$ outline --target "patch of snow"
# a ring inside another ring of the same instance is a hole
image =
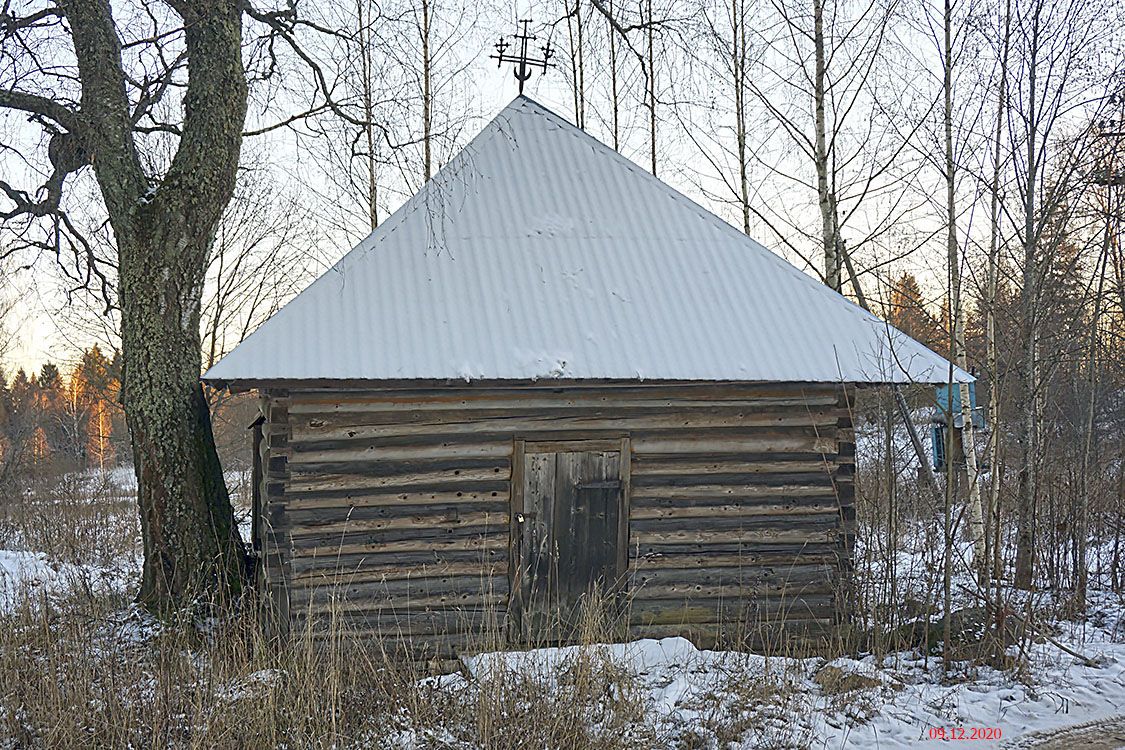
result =
[[[453,691],[469,689],[506,670],[550,682],[578,658],[599,659],[623,667],[643,692],[646,711],[669,735],[695,728],[720,705],[734,711],[753,711],[736,685],[778,679],[790,696],[770,710],[753,714],[757,722],[731,748],[757,747],[780,741],[826,749],[852,747],[911,748],[930,740],[930,731],[996,727],[1001,730],[1001,739],[976,740],[972,747],[991,748],[1024,735],[1112,716],[1125,712],[1125,646],[1113,631],[1084,625],[1062,635],[1060,642],[1094,659],[1095,666],[1080,662],[1049,643],[1036,645],[1031,655],[1031,679],[1024,685],[1010,674],[986,667],[963,667],[951,682],[944,679],[940,659],[904,652],[878,660],[874,656],[800,659],[698,649],[684,638],[648,639],[629,643],[549,648],[520,652],[495,652],[463,658],[464,672],[425,680],[431,688]],[[827,666],[865,678],[842,696],[827,693],[815,676]],[[413,727],[399,737],[405,747],[424,746],[410,741],[432,736],[423,728]],[[1116,625],[1124,608],[1120,601],[1103,601],[1097,606],[1114,610],[1118,616],[1101,618]]]
[[[457,370],[458,377],[468,383],[474,380],[478,380],[483,378],[483,367],[467,362],[463,362]]]
[[[233,702],[260,695],[273,689],[282,683],[287,676],[286,671],[278,668],[268,668],[255,671],[243,677],[236,678],[226,685],[218,688],[217,695],[221,700]]]
[[[35,551],[0,549],[0,614],[16,610],[24,601],[33,606],[43,601],[78,591],[100,594],[126,591],[136,581],[139,564],[136,560],[121,560],[119,565],[106,567],[84,564],[61,563],[50,560],[45,553]]]
[[[571,354],[564,352],[563,353],[517,349],[514,353],[515,360],[523,367],[534,374],[531,378],[534,382],[540,379],[555,379],[569,376],[568,363],[574,359]]]

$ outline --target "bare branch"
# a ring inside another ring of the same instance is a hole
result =
[[[9,89],[0,89],[0,108],[4,108],[22,111],[49,119],[71,132],[77,132],[81,130],[81,121],[78,113],[55,100],[42,96]]]

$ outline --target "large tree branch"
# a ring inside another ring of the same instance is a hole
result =
[[[70,25],[82,85],[81,106],[83,117],[83,144],[99,177],[98,181],[111,218],[116,223],[130,214],[136,201],[147,190],[147,183],[136,148],[133,134],[119,39],[113,18],[109,0],[62,0],[62,6]]]
[[[77,133],[81,129],[79,114],[59,102],[42,96],[9,89],[0,89],[0,108],[4,108],[22,111],[50,119],[68,131]]]
[[[155,211],[175,206],[192,231],[213,232],[234,189],[247,104],[247,83],[242,61],[241,12],[237,0],[213,0],[209,2],[191,2],[187,0],[170,0],[169,4],[183,18],[188,74],[188,81],[184,99],[184,116],[178,148],[163,182],[153,200]]]

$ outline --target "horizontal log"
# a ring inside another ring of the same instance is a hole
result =
[[[699,474],[660,474],[634,473],[632,477],[632,486],[637,489],[652,487],[690,487],[712,485],[770,487],[780,487],[796,485],[832,486],[833,475],[823,465],[816,470],[807,472],[791,471],[764,472],[760,471],[745,471],[748,467],[727,464],[717,468],[713,471]]]
[[[711,407],[706,411],[687,411],[673,407],[636,416],[609,403],[601,415],[576,415],[563,410],[547,408],[518,412],[501,417],[488,417],[472,412],[457,412],[448,419],[362,425],[358,419],[338,419],[315,418],[296,422],[289,444],[299,450],[312,450],[345,442],[384,441],[402,437],[451,436],[490,434],[521,434],[605,431],[626,431],[630,432],[689,429],[703,431],[733,427],[783,428],[788,427],[814,428],[835,434],[839,418],[837,408],[817,410],[810,408],[762,411],[753,409],[718,409]]]
[[[507,518],[510,509],[506,499],[499,501],[494,497],[483,501],[436,504],[410,504],[404,503],[368,506],[294,508],[290,506],[287,510],[288,527],[295,532],[305,529],[333,530],[390,528],[397,526],[460,524],[469,522],[473,519],[495,519],[498,515]],[[392,525],[380,526],[375,522],[386,522]]]
[[[461,541],[469,542],[477,539],[494,538],[506,544],[509,532],[507,519],[497,518],[494,523],[471,526],[431,526],[377,530],[344,531],[339,533],[294,534],[292,540],[294,550],[320,549],[324,551],[357,547],[376,549],[383,545],[400,542],[439,544],[444,542]]]
[[[839,513],[832,501],[818,499],[816,504],[794,504],[777,501],[764,503],[719,503],[712,501],[703,504],[685,500],[686,505],[674,507],[632,507],[630,511],[631,522],[651,520],[682,520],[692,525],[696,520],[717,517],[743,519],[745,524],[750,525],[757,523],[759,519],[783,517],[790,518],[801,518],[811,516],[822,516],[829,513]]]
[[[708,539],[700,540],[642,542],[636,538],[630,538],[630,556],[634,559],[656,560],[671,557],[698,555],[703,556],[719,555],[734,556],[765,554],[780,554],[797,556],[801,554],[834,555],[838,552],[836,539],[822,539],[816,542],[789,542],[782,540],[771,540],[765,541]]]
[[[730,585],[708,586],[685,584],[669,584],[665,586],[646,586],[631,592],[633,605],[645,602],[701,602],[701,600],[726,600],[726,602],[739,602],[743,599],[754,599],[765,596],[785,595],[790,597],[793,602],[800,602],[809,596],[830,596],[836,594],[836,588],[826,581],[813,581],[797,586],[788,585],[773,581],[766,581],[756,585]]]
[[[365,599],[348,600],[333,596],[327,590],[312,590],[311,595],[302,594],[298,597],[291,597],[290,607],[292,612],[303,611],[307,616],[340,613],[375,612],[382,613],[457,607],[473,609],[485,609],[506,606],[508,596],[506,590],[503,594],[474,592],[438,593],[430,595],[419,595],[395,600],[385,599]]]
[[[836,454],[836,440],[830,437],[790,436],[778,435],[772,436],[720,438],[709,433],[683,438],[648,436],[632,436],[631,447],[634,455],[642,456],[647,453],[662,454],[707,454],[749,452],[759,453],[782,452],[809,452],[828,457]]]
[[[392,607],[396,602],[408,607],[414,598],[427,600],[436,596],[469,597],[483,594],[496,595],[506,595],[508,591],[508,577],[483,578],[479,576],[439,576],[433,577],[359,582],[348,579],[320,585],[308,580],[291,582],[290,591],[291,602],[297,603],[339,601]]]
[[[362,561],[357,567],[347,568],[338,563],[319,568],[294,570],[292,582],[295,587],[306,586],[324,586],[385,581],[418,580],[456,576],[471,576],[481,580],[503,577],[507,579],[508,567],[505,560],[487,562],[477,559],[469,561],[408,565],[370,567]]]
[[[712,554],[652,554],[642,557],[630,557],[631,570],[639,571],[653,568],[666,569],[695,569],[752,566],[826,565],[832,567],[836,566],[838,559],[834,546],[825,544],[818,547],[826,551],[812,551],[818,548],[813,545],[798,547],[794,550],[792,545],[784,545],[784,549],[773,551],[768,546],[748,547],[739,554],[718,553]]]
[[[290,563],[294,576],[352,575],[361,573],[375,575],[384,573],[394,575],[401,571],[449,568],[456,566],[473,569],[488,570],[495,568],[506,569],[508,552],[505,539],[504,546],[479,549],[456,549],[429,547],[421,551],[384,551],[343,554],[303,555],[294,557]]]
[[[668,454],[764,453],[776,452],[781,453],[803,452],[817,454],[829,461],[836,455],[837,445],[834,438],[803,435],[788,436],[782,435],[739,435],[719,437],[709,432],[703,435],[681,436],[633,435],[631,446],[634,456],[642,457],[645,453]],[[511,436],[494,436],[490,441],[425,445],[410,445],[357,449],[343,448],[296,453],[289,462],[290,471],[297,470],[295,464],[312,464],[324,462],[362,462],[374,460],[388,461],[467,458],[483,458],[508,459],[512,451]],[[535,439],[554,440],[552,435],[537,435]],[[621,437],[619,430],[609,437]]]
[[[629,435],[632,440],[662,445],[661,441],[673,443],[698,440],[702,435],[711,441],[754,441],[763,446],[760,450],[794,450],[817,451],[820,444],[826,441],[835,448],[835,428],[810,426],[772,427],[716,426],[703,429],[683,427],[625,430],[617,424],[600,430],[570,430],[564,421],[537,432],[518,431],[519,437],[530,440],[562,441],[587,437],[611,437]],[[385,450],[394,451],[409,447],[420,451],[437,448],[462,447],[467,451],[461,457],[493,455],[481,452],[486,448],[501,445],[510,448],[512,439],[517,433],[510,430],[458,433],[434,433],[371,437],[359,439],[290,443],[290,464],[360,460],[364,457],[381,458]],[[675,447],[661,452],[680,452]]]
[[[515,394],[508,398],[458,399],[447,401],[410,397],[385,400],[378,396],[361,396],[344,400],[302,401],[291,406],[288,415],[278,421],[283,424],[295,423],[303,430],[333,429],[346,424],[398,424],[423,421],[438,423],[459,421],[466,416],[475,419],[499,419],[519,414],[570,415],[581,417],[598,417],[612,412],[631,417],[642,417],[660,413],[679,412],[703,414],[736,411],[747,414],[810,411],[836,414],[837,420],[847,416],[847,411],[828,396],[820,394],[798,395],[703,397],[669,397],[667,393],[651,393],[633,397],[608,394],[578,398],[569,395]]]
[[[381,458],[377,461],[341,462],[328,462],[317,464],[304,463],[299,467],[289,467],[291,475],[298,476],[304,473],[328,473],[361,474],[369,476],[407,476],[417,474],[442,474],[475,470],[484,470],[502,473],[510,471],[510,461],[471,457],[454,457],[442,459],[400,460],[389,460]]]
[[[671,406],[688,401],[712,406],[716,401],[745,401],[754,404],[768,399],[796,401],[801,404],[815,398],[829,405],[840,405],[837,387],[829,384],[785,384],[781,383],[743,384],[672,384],[655,382],[646,384],[593,385],[589,384],[526,385],[495,387],[453,385],[426,388],[328,389],[294,391],[289,395],[288,407],[291,414],[312,413],[330,411],[370,411],[421,408],[502,408],[513,403],[551,406],[612,401],[616,405],[646,405]]]
[[[702,546],[769,543],[779,543],[812,544],[829,542],[835,540],[835,529],[820,528],[807,530],[796,530],[784,528],[770,528],[760,529],[746,528],[723,531],[704,531],[677,529],[670,526],[665,530],[653,530],[630,533],[630,545],[636,545],[642,548],[655,544],[698,544]]]
[[[492,528],[492,533],[502,525],[506,529],[508,522],[508,510],[501,507],[473,513],[454,507],[443,512],[428,512],[400,513],[358,519],[347,514],[328,514],[315,523],[299,523],[292,521],[289,526],[289,535],[294,544],[309,538],[327,539],[335,537],[381,532],[388,533],[402,531],[406,538],[412,538],[419,532],[432,536],[443,536],[453,533],[462,528]],[[392,535],[389,539],[398,538]]]
[[[628,576],[628,582],[632,593],[637,596],[644,596],[643,587],[691,586],[708,587],[712,586],[741,585],[751,586],[766,583],[781,585],[802,586],[809,583],[823,583],[832,581],[834,577],[834,567],[825,564],[806,563],[800,564],[726,566],[704,567],[694,569],[648,566],[635,569]]]
[[[489,481],[479,481],[454,479],[449,481],[428,483],[373,486],[365,486],[362,482],[358,481],[348,486],[319,485],[314,482],[305,483],[291,490],[286,490],[285,495],[302,498],[334,498],[377,494],[384,495],[422,494],[426,493],[458,495],[463,497],[467,494],[486,495],[497,498],[507,498],[511,483],[506,475],[503,478]]]
[[[665,476],[681,478],[685,481],[703,475],[733,473],[744,475],[768,475],[785,476],[790,475],[827,474],[835,464],[825,461],[823,455],[803,453],[789,455],[801,458],[793,458],[779,452],[774,458],[767,454],[741,454],[711,455],[704,456],[688,455],[643,454],[634,456],[631,467],[634,481],[641,479],[656,481]]]
[[[751,535],[764,532],[791,532],[804,536],[821,533],[820,539],[824,540],[823,532],[837,528],[839,519],[838,512],[794,516],[761,516],[748,518],[709,516],[691,518],[690,524],[684,518],[631,520],[630,533],[631,542],[644,542],[650,534],[682,533],[687,534],[742,533]],[[778,538],[777,541],[794,541]],[[775,538],[768,536],[761,541]]]
[[[383,553],[398,553],[402,552],[421,553],[435,552],[441,554],[455,550],[463,551],[506,550],[508,545],[508,531],[505,526],[503,534],[497,533],[487,534],[475,533],[441,536],[434,538],[415,536],[411,538],[395,541],[368,541],[369,535],[363,535],[363,541],[354,541],[350,539],[342,542],[309,543],[293,547],[293,561],[300,557],[326,557]]]
[[[657,624],[699,623],[733,621],[758,624],[810,618],[830,618],[836,616],[837,604],[834,594],[820,593],[806,596],[738,597],[705,599],[701,598],[684,601],[654,600],[632,600],[625,607],[630,624],[650,625]]]
[[[468,493],[476,496],[487,495],[507,501],[508,476],[491,470],[485,475],[488,481],[481,481],[478,475],[461,476],[454,474],[439,482],[436,476],[412,476],[419,484],[399,482],[400,478],[368,478],[362,475],[343,477],[339,475],[309,475],[305,481],[291,481],[285,488],[285,497],[314,498],[349,498],[358,495],[383,496],[388,504],[393,504],[393,497],[402,497],[408,494],[427,494],[453,496],[457,502]],[[702,477],[650,476],[633,476],[634,498],[680,495],[735,495],[750,496],[769,493],[769,488],[777,488],[776,494],[801,495],[815,494],[814,487],[822,493],[830,492],[833,486],[828,474],[716,474],[707,476],[708,484],[697,484]],[[849,478],[837,478],[837,485],[843,485]],[[682,493],[669,488],[685,488]],[[343,503],[325,503],[325,505],[339,505]],[[421,483],[426,479],[434,480],[427,483]],[[492,480],[501,475],[502,479]]]
[[[679,486],[641,487],[634,489],[630,496],[638,503],[665,498],[725,498],[729,500],[757,498],[812,497],[835,498],[835,491],[828,481],[823,484],[770,485],[734,485],[706,484]]]
[[[472,635],[486,640],[490,638],[499,640],[505,631],[507,614],[503,608],[493,609],[452,608],[417,611],[391,612],[371,612],[365,611],[310,615],[298,612],[294,619],[294,626],[299,629],[309,628],[318,630],[337,629],[346,633],[365,632],[391,638],[409,636],[446,634],[459,636]]]
[[[406,505],[410,506],[492,502],[508,506],[508,489],[506,485],[502,490],[497,489],[476,491],[470,490],[446,490],[440,491],[426,490],[402,492],[370,492],[362,490],[339,490],[293,493],[283,495],[276,503],[288,509],[356,508]]]
[[[292,415],[289,422],[295,441],[356,437],[401,429],[434,431],[448,428],[454,430],[492,422],[502,431],[514,429],[533,429],[542,423],[617,420],[657,420],[657,424],[667,424],[670,419],[726,421],[744,424],[771,424],[797,420],[802,424],[831,424],[839,429],[843,410],[830,403],[831,399],[821,397],[807,400],[783,399],[756,401],[676,401],[628,403],[608,400],[598,403],[575,403],[516,401],[501,407],[433,408],[426,404],[412,403],[405,408],[371,410],[311,412]],[[586,429],[602,429],[606,426],[592,423]],[[639,421],[634,427],[644,426]]]
[[[840,505],[839,498],[829,490],[815,495],[801,496],[772,496],[768,495],[735,497],[724,495],[705,497],[679,496],[659,497],[633,497],[630,502],[634,520],[638,510],[648,512],[668,510],[673,515],[681,512],[687,515],[705,515],[709,513],[716,515],[739,511],[749,514],[785,514],[790,509],[795,513],[803,513],[812,508],[836,510]]]
[[[396,447],[321,450],[297,454],[293,464],[313,464],[323,462],[348,462],[399,461],[464,458],[488,458],[508,460],[512,452],[512,442],[510,438],[477,443],[462,443],[426,445],[411,445]]]
[[[785,594],[796,600],[812,595],[829,595],[835,593],[834,585],[826,581],[811,581],[803,584],[775,581],[765,581],[755,584],[724,584],[712,585],[677,583],[670,583],[666,585],[646,585],[632,592],[632,602],[655,601],[677,601],[684,602],[716,599],[735,600]]]
[[[286,486],[287,491],[292,492],[356,489],[397,491],[427,489],[465,489],[475,484],[488,489],[505,488],[510,478],[510,469],[506,464],[502,466],[496,465],[493,459],[488,459],[493,464],[487,467],[468,469],[459,469],[422,473],[377,475],[371,469],[378,469],[382,461],[374,460],[349,464],[331,464],[332,471],[319,464],[294,464],[290,466],[289,481]]]

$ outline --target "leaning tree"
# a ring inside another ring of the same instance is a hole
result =
[[[331,38],[339,32],[298,16],[295,1],[278,10],[260,9],[243,0],[56,0],[0,3],[0,119],[7,128],[0,140],[0,213],[10,248],[45,248],[56,254],[79,283],[96,286],[119,317],[123,365],[123,405],[131,437],[144,548],[140,604],[167,613],[202,597],[226,599],[242,589],[246,560],[211,433],[209,412],[199,380],[201,300],[213,237],[234,190],[251,86],[265,80],[271,106],[283,101],[289,110],[255,132],[292,125],[304,117],[324,112],[356,122],[354,110],[335,96],[331,74],[300,44],[300,32]],[[113,237],[111,257],[102,257],[86,229],[100,217]],[[298,63],[301,89],[287,92],[279,74],[289,61]],[[84,183],[96,186],[93,202],[81,190]]]

